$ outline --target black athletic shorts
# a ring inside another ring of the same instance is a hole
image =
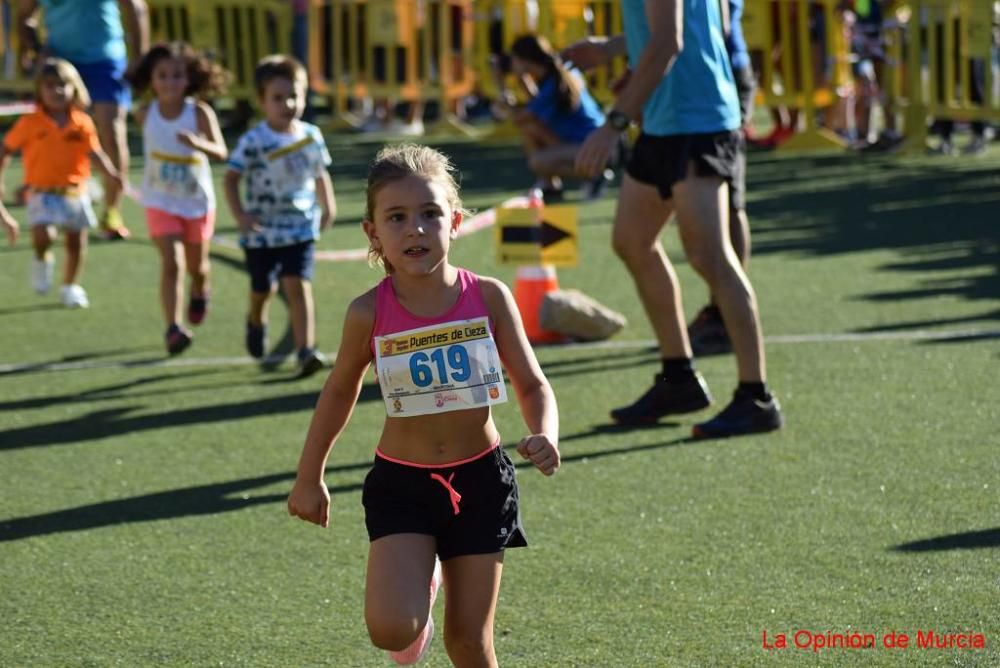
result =
[[[626,170],[633,179],[645,184],[655,186],[664,200],[672,199],[672,185],[686,179],[688,164],[693,162],[697,176],[719,176],[730,185],[730,208],[741,209],[745,206],[745,181],[743,175],[745,168],[745,142],[741,129],[715,133],[659,136],[641,134],[633,148]]]
[[[270,291],[274,282],[280,277],[299,277],[305,281],[310,281],[313,275],[315,262],[314,258],[315,248],[314,240],[286,246],[244,249],[247,270],[250,277],[252,292],[265,293]]]
[[[518,490],[513,463],[500,444],[471,459],[442,466],[429,466],[388,459],[379,452],[364,482],[362,500],[365,510],[365,519],[370,541],[389,535],[401,533],[416,533],[430,535],[436,539],[438,556],[442,561],[464,555],[493,553],[509,548],[527,546],[520,516]]]

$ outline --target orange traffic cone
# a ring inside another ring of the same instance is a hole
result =
[[[518,266],[513,294],[521,316],[525,332],[530,342],[534,344],[554,343],[562,341],[564,337],[558,333],[543,329],[540,324],[540,311],[545,294],[559,289],[555,266],[550,265]]]

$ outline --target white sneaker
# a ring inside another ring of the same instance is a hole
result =
[[[72,284],[70,285],[63,285],[60,292],[60,295],[63,305],[69,308],[85,308],[89,307],[89,301],[85,290],[79,284]]]
[[[51,288],[54,270],[54,258],[50,257],[44,260],[39,260],[35,257],[32,261],[31,274],[32,285],[35,291],[39,294],[47,294]]]

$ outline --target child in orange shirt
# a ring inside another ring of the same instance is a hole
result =
[[[29,189],[27,213],[35,252],[32,268],[32,285],[39,294],[47,293],[52,283],[54,260],[50,248],[54,240],[56,227],[64,228],[66,255],[61,300],[66,307],[84,308],[90,305],[87,295],[78,282],[86,247],[88,230],[97,224],[87,189],[91,160],[95,161],[100,171],[113,181],[123,184],[123,180],[100,145],[93,122],[83,110],[90,105],[89,95],[76,69],[64,59],[48,58],[41,64],[35,87],[36,111],[21,117],[4,138],[0,152],[0,182],[11,153],[21,150],[25,172],[24,180]],[[16,228],[16,222],[0,202],[0,218],[9,230]]]

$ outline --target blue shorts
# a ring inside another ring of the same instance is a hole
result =
[[[246,267],[250,277],[252,291],[259,293],[269,292],[278,277],[298,277],[305,281],[311,280],[314,268],[314,253],[315,241],[310,241],[288,246],[256,248],[245,248]]]
[[[98,103],[112,103],[124,109],[129,109],[131,104],[131,90],[123,78],[128,63],[123,60],[107,60],[90,63],[73,63],[80,74],[93,102]]]

